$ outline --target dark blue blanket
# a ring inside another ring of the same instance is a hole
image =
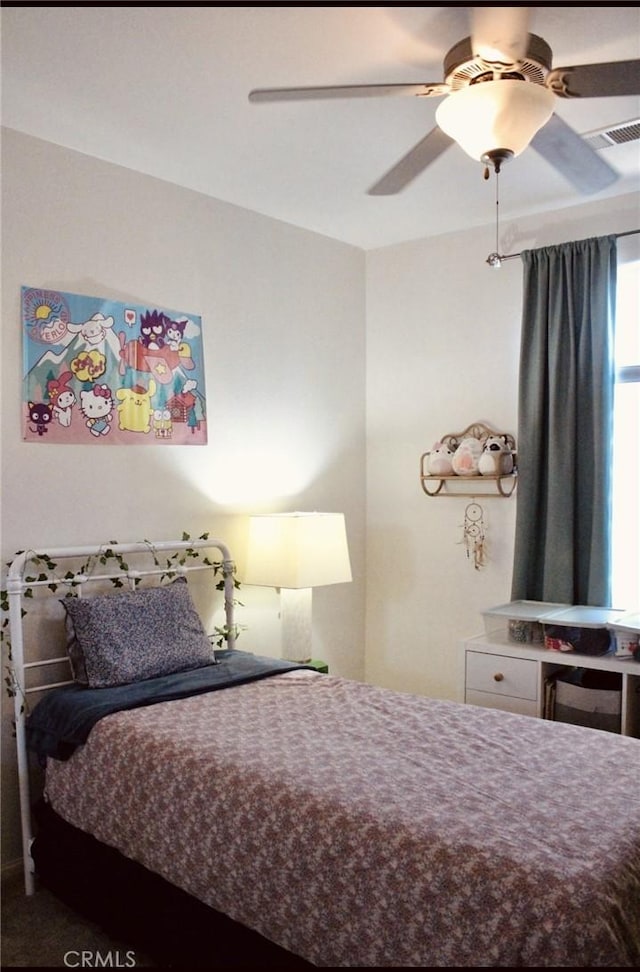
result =
[[[87,688],[74,683],[51,691],[37,704],[27,720],[27,745],[43,763],[47,756],[62,760],[68,759],[79,745],[84,744],[93,726],[103,717],[119,711],[182,698],[257,680],[275,674],[306,667],[298,663],[276,658],[269,658],[237,650],[223,650],[215,653],[216,663],[199,668],[111,688]]]

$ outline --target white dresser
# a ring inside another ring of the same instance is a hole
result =
[[[537,717],[544,715],[545,687],[547,679],[563,667],[591,669],[619,673],[621,692],[621,734],[640,738],[640,663],[631,658],[620,658],[613,656],[594,657],[580,654],[551,651],[539,645],[519,644],[509,640],[507,632],[497,631],[464,640],[461,644],[461,682],[464,702]]]

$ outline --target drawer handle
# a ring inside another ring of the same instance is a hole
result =
[[[500,681],[504,680],[504,675],[499,672],[493,675],[493,677],[496,682],[500,682]]]

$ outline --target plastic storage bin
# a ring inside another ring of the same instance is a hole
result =
[[[557,603],[523,600],[519,600],[487,609],[483,613],[485,631],[487,635],[497,632],[504,634],[511,642],[525,644],[542,644],[544,640],[542,621],[544,617],[561,609],[568,609],[570,605]]]
[[[634,657],[640,662],[640,613],[622,615],[617,621],[609,624],[614,640],[613,646],[614,654],[618,657]]]
[[[604,656],[614,652],[614,639],[609,626],[621,618],[624,612],[615,609],[587,606],[574,606],[562,611],[557,611],[547,616],[543,623],[545,648],[565,652],[572,652],[593,656]]]

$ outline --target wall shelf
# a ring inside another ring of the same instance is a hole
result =
[[[516,487],[517,479],[517,472],[502,476],[488,475],[460,476],[456,475],[446,476],[435,476],[421,473],[420,479],[423,491],[430,496],[451,496],[474,497],[480,495],[490,496],[495,495],[507,498],[512,495]],[[458,489],[457,486],[465,486],[467,489]],[[429,484],[433,484],[435,488],[431,489]]]
[[[503,474],[484,475],[480,474],[466,475],[451,474],[440,475],[429,472],[428,465],[431,452],[426,452],[421,456],[420,467],[420,480],[423,491],[429,496],[459,496],[464,497],[487,496],[510,497],[515,490],[517,483],[517,476],[515,439],[512,435],[494,430],[483,423],[476,422],[466,428],[462,433],[449,433],[441,437],[440,442],[454,453],[465,438],[476,438],[483,447],[489,437],[498,437],[504,439],[513,459],[513,471]]]

